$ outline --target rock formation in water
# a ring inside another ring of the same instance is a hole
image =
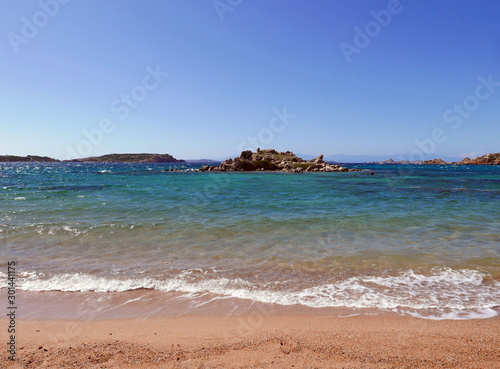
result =
[[[475,158],[476,159],[471,159],[467,157],[465,158],[461,161],[456,164],[465,165],[500,165],[500,153],[491,153],[486,155],[485,155]]]
[[[450,164],[445,161],[441,159],[434,159],[430,160],[426,160],[419,163],[421,164],[436,165],[448,164]]]
[[[462,160],[458,162],[447,162],[441,159],[436,159],[420,161],[406,161],[408,160],[395,161],[391,159],[384,161],[378,161],[366,163],[367,164],[416,164],[439,165],[456,165],[454,164],[463,165],[500,165],[500,153],[493,153],[472,159],[467,157]]]
[[[350,169],[336,165],[332,165],[324,161],[323,154],[312,160],[308,161],[296,156],[293,152],[289,151],[283,152],[278,152],[273,149],[264,150],[258,149],[256,153],[249,150],[243,151],[240,156],[233,159],[229,159],[217,166],[202,166],[199,171],[216,171],[220,172],[235,171],[278,171],[290,173],[321,172],[346,172]]]

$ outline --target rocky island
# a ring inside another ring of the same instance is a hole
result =
[[[447,162],[442,159],[438,159],[426,160],[410,161],[406,160],[394,161],[393,159],[389,159],[384,161],[377,161],[365,163],[366,164],[406,164],[429,165],[500,165],[500,153],[491,153],[472,159],[467,157],[457,162]]]
[[[289,151],[283,152],[278,152],[273,149],[268,149],[264,150],[258,149],[255,153],[250,150],[243,151],[240,156],[233,159],[228,159],[217,166],[204,166],[199,169],[203,172],[208,171],[220,172],[239,171],[279,171],[289,173],[322,172],[338,172],[359,171],[356,169],[350,169],[336,165],[332,165],[324,161],[323,154],[312,160],[308,161],[296,156],[293,152]]]
[[[465,165],[500,165],[500,153],[491,153],[489,154],[478,157],[474,159],[471,159],[467,157],[465,158],[461,161],[456,164]]]
[[[442,159],[437,159],[437,158],[435,159],[422,161],[420,164],[433,165],[443,165],[450,164],[448,163]]]

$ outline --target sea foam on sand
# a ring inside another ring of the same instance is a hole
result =
[[[18,284],[21,290],[36,292],[49,291],[76,292],[123,292],[141,289],[180,293],[186,299],[197,297],[204,294],[212,294],[214,299],[238,298],[263,303],[287,306],[294,305],[318,308],[337,308],[376,309],[432,319],[467,319],[488,318],[498,315],[494,309],[500,305],[500,282],[487,277],[485,273],[469,269],[455,270],[447,268],[435,268],[428,274],[419,274],[412,270],[403,271],[396,275],[367,276],[360,275],[299,289],[283,284],[277,290],[272,284],[264,285],[257,285],[241,278],[230,278],[213,276],[195,280],[189,278],[189,271],[185,271],[176,276],[163,279],[148,277],[133,278],[122,276],[109,277],[78,273],[66,273],[48,276],[34,272],[21,272]]]

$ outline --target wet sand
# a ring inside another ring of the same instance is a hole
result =
[[[186,316],[155,318],[140,320],[127,319],[113,320],[20,320],[16,322],[17,360],[11,363],[7,358],[7,319],[2,319],[0,367],[7,368],[293,368],[500,368],[500,318],[458,321],[436,321],[389,315],[341,317],[248,314],[241,316]]]

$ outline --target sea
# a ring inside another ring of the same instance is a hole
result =
[[[372,169],[375,175],[364,172],[291,174],[274,172],[198,172],[199,165],[184,163],[0,163],[0,287],[3,303],[7,303],[8,262],[15,262],[15,285],[19,317],[29,319],[84,319],[143,318],[171,315],[200,314],[242,315],[249,312],[261,314],[286,313],[337,316],[388,314],[406,315],[426,319],[474,319],[496,317],[500,311],[500,166],[405,165],[349,164],[349,168]]]

